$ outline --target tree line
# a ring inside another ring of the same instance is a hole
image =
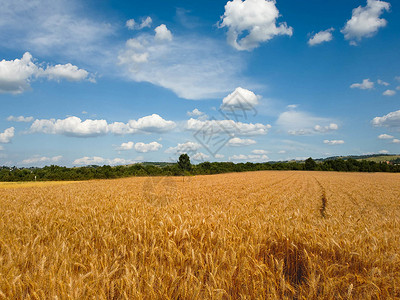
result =
[[[107,179],[137,176],[171,176],[194,175],[203,175],[236,172],[258,171],[265,170],[303,170],[326,171],[355,172],[400,172],[400,165],[393,165],[385,163],[377,163],[372,161],[349,159],[335,159],[318,162],[310,158],[303,162],[294,161],[286,162],[243,163],[223,162],[203,162],[196,165],[191,164],[188,154],[182,154],[177,163],[154,165],[156,164],[137,164],[126,166],[120,166],[112,167],[108,165],[100,166],[93,165],[91,166],[69,168],[55,165],[47,166],[40,168],[32,168],[0,167],[0,181],[54,181],[102,179]]]

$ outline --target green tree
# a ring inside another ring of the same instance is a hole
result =
[[[192,167],[189,156],[185,153],[186,154],[181,154],[179,157],[178,164],[179,168],[184,171],[190,171]]]
[[[310,157],[309,158],[305,160],[305,170],[315,170],[317,166],[316,162]]]

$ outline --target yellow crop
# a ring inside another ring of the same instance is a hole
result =
[[[392,299],[400,297],[400,174],[266,171],[190,177],[143,177],[113,180],[93,181],[56,185],[0,188],[0,299],[322,299]]]

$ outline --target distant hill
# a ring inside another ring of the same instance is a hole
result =
[[[315,160],[322,162],[328,160],[341,159],[345,160],[349,159],[362,160],[373,161],[377,163],[381,162],[390,161],[395,161],[400,160],[400,155],[396,154],[372,154],[370,155],[357,155],[341,156],[337,156],[325,158],[317,159]]]

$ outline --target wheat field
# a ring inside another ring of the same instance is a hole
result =
[[[278,171],[266,171],[190,177],[144,177],[59,184],[0,185],[0,299],[400,299],[400,174],[385,174]]]

